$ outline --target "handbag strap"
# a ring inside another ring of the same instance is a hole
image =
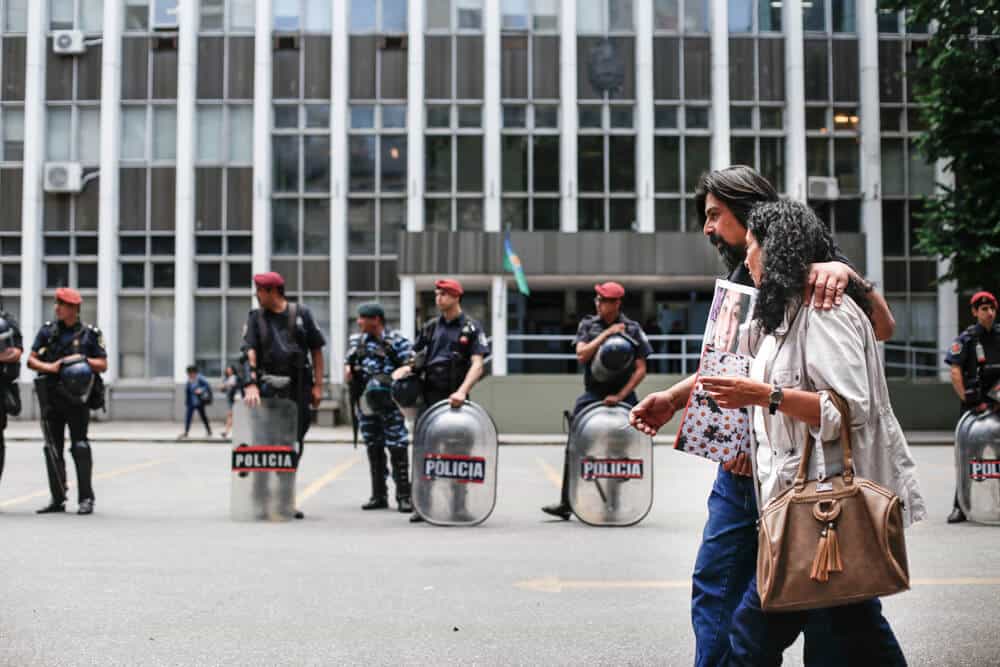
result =
[[[838,394],[831,390],[826,390],[841,416],[840,440],[843,458],[843,471],[842,476],[845,484],[852,484],[854,479],[854,469],[850,430],[850,410],[846,401]],[[808,472],[808,465],[814,449],[814,444],[812,436],[807,431],[803,452],[793,485],[797,493],[804,488]]]

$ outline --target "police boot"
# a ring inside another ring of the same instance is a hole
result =
[[[368,502],[361,506],[363,510],[383,509],[388,508],[386,476],[386,459],[385,450],[382,445],[368,445],[366,449],[369,463],[372,488],[372,495]]]
[[[951,524],[963,522],[967,520],[967,518],[960,506],[957,499],[957,491],[953,503],[953,510],[947,518],[947,523]]]
[[[395,487],[398,512],[410,514],[413,510],[411,499],[411,487],[409,475],[409,462],[408,451],[406,447],[394,447],[389,450],[392,467],[392,474]]]
[[[547,505],[542,507],[542,511],[550,515],[558,517],[564,520],[569,520],[572,514],[572,510],[569,504],[568,497],[568,476],[569,472],[568,459],[568,453],[564,458],[564,463],[561,492],[561,498],[559,503]]]
[[[37,514],[58,513],[65,513],[65,507],[64,502],[60,502],[55,500],[52,500],[49,505],[35,511]]]
[[[78,499],[82,506],[83,502],[86,500],[91,500],[91,511],[94,498],[94,494],[91,482],[93,462],[90,444],[85,439],[72,444],[70,450],[73,457],[77,475],[78,489]],[[90,512],[80,512],[89,514]]]

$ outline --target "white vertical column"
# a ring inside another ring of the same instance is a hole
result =
[[[786,192],[791,199],[806,202],[807,195],[804,72],[804,53],[802,7],[802,0],[784,0],[782,8],[782,20],[785,36],[784,44],[785,62],[785,94],[786,100],[784,112],[786,133],[785,146],[785,174]]]
[[[270,267],[271,247],[271,202],[272,180],[272,154],[270,133],[272,113],[272,41],[271,36],[272,0],[256,0],[254,79],[254,100],[253,229],[252,268],[255,273],[267,271]]]
[[[179,2],[178,78],[177,99],[175,221],[175,288],[174,381],[179,384],[186,381],[186,367],[194,362],[194,271],[195,193],[196,109],[198,44],[198,2]]]
[[[485,189],[484,216],[484,230],[488,232],[501,232],[501,102],[501,13],[500,0],[484,0],[483,11],[485,77],[483,82],[484,88],[483,128],[484,134],[484,185]]]
[[[937,349],[939,354],[948,348],[954,338],[959,332],[959,303],[958,286],[955,281],[947,281],[937,284]],[[946,160],[938,160],[935,165],[935,176],[939,194],[943,194],[941,186],[953,188],[955,183],[954,172],[945,170]],[[936,359],[939,370],[939,379],[946,382],[950,380],[950,371],[940,356]],[[949,269],[949,262],[939,258],[937,274],[940,278]]]
[[[425,1],[409,2],[407,63],[408,69],[407,127],[408,147],[408,171],[407,232],[418,232],[424,230],[424,209],[423,205],[424,175],[424,34]]]
[[[348,316],[347,282],[348,226],[347,222],[348,158],[347,132],[348,128],[349,52],[349,2],[333,2],[331,44],[331,89],[333,93],[331,101],[331,171],[332,175],[330,281],[332,288],[330,296],[330,367],[328,373],[331,383],[342,384],[344,359],[348,340],[347,320]]]
[[[408,191],[406,232],[420,232],[424,230],[424,116],[425,112],[424,97],[425,82],[424,77],[424,42],[425,2],[418,1],[409,3],[408,25],[408,94],[407,125],[408,147]],[[412,342],[416,334],[416,292],[415,279],[411,276],[400,276],[400,332]]]
[[[578,145],[577,139],[578,127],[577,104],[577,9],[575,0],[562,0],[560,8],[561,29],[560,34],[560,152],[561,196],[560,225],[561,232],[576,232],[578,228],[577,175]]]
[[[883,280],[883,249],[882,226],[880,128],[877,14],[870,6],[867,11],[857,12],[859,46],[860,76],[860,133],[861,163],[860,168],[862,197],[861,212],[866,242],[866,271],[868,279],[881,287]]]
[[[716,170],[731,166],[730,141],[730,117],[729,112],[730,102],[729,87],[728,0],[712,0],[710,9],[711,85],[712,102],[711,111],[711,169]]]
[[[507,285],[505,276],[501,275],[491,277],[491,352],[492,356],[491,373],[496,376],[507,376],[507,333],[508,329],[507,314]]]
[[[42,235],[43,193],[42,182],[45,157],[46,117],[45,98],[46,48],[48,2],[37,1],[28,3],[26,49],[26,83],[24,105],[24,134],[22,212],[22,268],[20,314],[20,324],[26,339],[30,341],[44,320],[40,295],[42,290]],[[22,379],[29,382],[34,374],[22,365]]]
[[[105,381],[112,382],[118,377],[119,341],[117,288],[119,284],[118,231],[119,227],[120,155],[122,40],[122,3],[112,2],[106,4],[103,16],[103,26],[101,100],[99,204],[98,265],[98,305],[97,324],[105,333],[106,351],[110,362],[104,375]]]
[[[636,92],[637,106],[635,115],[637,136],[637,159],[636,178],[638,200],[637,205],[638,232],[655,232],[655,200],[653,196],[654,170],[654,111],[652,101],[654,99],[653,70],[653,0],[638,0],[635,4],[636,40]]]

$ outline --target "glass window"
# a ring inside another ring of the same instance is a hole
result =
[[[134,31],[139,30],[145,30],[148,24],[149,14],[148,4],[149,0],[125,0],[125,29]]]
[[[327,33],[331,31],[332,12],[330,4],[331,0],[305,0],[305,18],[303,22],[303,29],[308,32],[316,32]]]
[[[389,33],[404,33],[408,31],[408,25],[407,4],[406,0],[382,0],[382,31]]]
[[[90,163],[97,163],[100,159],[100,110],[96,108],[81,108],[78,114],[77,157],[81,162]]]
[[[763,32],[767,31],[780,32],[782,29],[782,10],[781,3],[774,0],[757,0],[759,10],[758,15],[759,27],[759,31]]]
[[[853,33],[856,31],[855,0],[836,0],[832,5],[833,31],[836,33]]]
[[[122,378],[145,377],[145,329],[146,325],[145,298],[141,297],[119,298],[119,316],[118,329],[120,361],[119,368]]]
[[[370,200],[363,200],[351,199],[348,204],[348,254],[353,255],[374,255],[376,238],[374,218],[374,202]]]
[[[807,31],[813,31],[824,32],[826,29],[826,0],[811,0],[808,2],[803,2],[803,29]]]
[[[728,0],[728,25],[730,33],[748,33],[752,32],[753,24],[753,13],[752,0]]]
[[[679,10],[678,6],[679,0],[654,0],[654,29],[659,30],[675,31],[679,30]]]
[[[304,203],[303,250],[305,255],[329,255],[330,241],[330,204],[328,199],[306,199]]]
[[[374,30],[376,18],[376,3],[372,0],[351,0],[350,11],[350,29],[351,33],[368,32]]]
[[[222,160],[223,118],[223,110],[221,106],[202,106],[198,107],[197,122],[198,160],[215,162]]]
[[[235,30],[253,30],[255,25],[255,4],[254,0],[228,0],[229,4],[229,23],[231,28]]]
[[[928,195],[933,195],[935,187],[935,169],[933,163],[928,163],[918,149],[912,139],[908,146],[909,160],[908,164],[909,184],[909,196]]]
[[[252,161],[253,149],[253,108],[247,105],[229,107],[229,139],[230,161],[235,162],[248,163]]]
[[[5,3],[5,22],[4,24],[6,32],[26,32],[27,24],[27,4],[28,0],[7,0]]]
[[[686,32],[709,32],[709,21],[710,17],[709,12],[710,0],[684,0],[685,28]]]
[[[72,116],[70,108],[61,108],[49,107],[46,129],[46,156],[49,161],[64,161],[70,159],[71,149],[71,126]]]
[[[273,6],[272,10],[273,18],[273,29],[278,32],[285,31],[298,31],[300,26],[299,9],[299,0],[273,0]]]
[[[405,136],[396,136],[389,135],[381,137],[381,152],[380,156],[381,164],[381,191],[386,192],[402,192],[406,191],[407,169],[407,141]]]
[[[201,0],[200,9],[200,29],[203,31],[216,31],[224,29],[225,0]]]
[[[176,111],[174,107],[158,106],[153,108],[153,160],[173,160],[176,156]]]
[[[74,4],[73,0],[49,0],[50,25],[50,29],[55,30],[67,30],[74,29],[75,25],[74,16]]]
[[[153,10],[153,28],[176,28],[178,25],[178,0],[153,0],[154,5]]]

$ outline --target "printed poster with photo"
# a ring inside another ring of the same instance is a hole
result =
[[[678,450],[717,461],[727,461],[744,452],[749,452],[750,418],[748,409],[725,409],[718,406],[703,389],[699,378],[703,376],[749,377],[750,357],[738,353],[740,338],[747,333],[752,318],[756,295],[756,289],[723,280],[717,280],[712,304],[706,324],[699,367],[694,387],[683,415],[674,447]]]

